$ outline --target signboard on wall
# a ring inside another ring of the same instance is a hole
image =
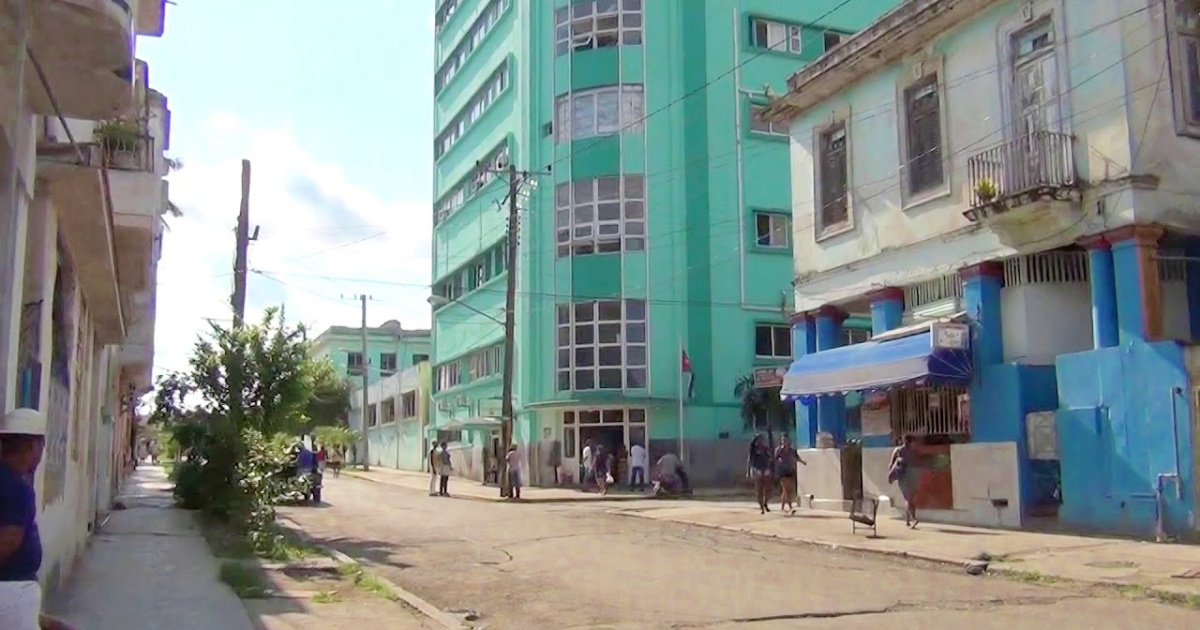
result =
[[[787,368],[782,366],[776,367],[763,367],[753,369],[753,375],[754,387],[758,389],[782,387],[784,375],[786,374]]]
[[[862,435],[881,436],[879,435],[890,436],[892,432],[891,427],[891,412],[889,396],[885,393],[876,392],[865,396],[860,407],[861,427]]]

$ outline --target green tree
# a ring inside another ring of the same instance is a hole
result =
[[[302,430],[306,433],[311,433],[319,427],[348,427],[348,416],[351,405],[350,399],[352,388],[351,382],[339,372],[333,362],[327,359],[312,361],[310,377],[312,384],[312,392],[307,409],[308,422]]]
[[[734,390],[734,396],[739,399],[740,407],[739,411],[746,431],[766,431],[770,446],[775,446],[775,433],[788,433],[791,427],[792,416],[787,405],[782,404],[779,394],[779,388],[756,388],[753,374],[746,374],[736,380]]]

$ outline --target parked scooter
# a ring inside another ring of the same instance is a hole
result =
[[[676,477],[664,479],[656,475],[652,485],[653,496],[656,498],[676,498],[689,497],[693,494],[691,488],[680,479]]]

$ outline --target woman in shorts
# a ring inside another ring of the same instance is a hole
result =
[[[771,494],[773,457],[768,445],[761,434],[757,434],[753,439],[750,445],[748,461],[749,476],[754,484],[757,498],[760,509],[760,513],[764,514],[770,512],[768,502]]]

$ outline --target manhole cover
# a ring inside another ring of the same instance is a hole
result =
[[[1086,566],[1104,569],[1128,569],[1135,568],[1139,565],[1135,563],[1127,561],[1097,561],[1093,562],[1085,563]]]

